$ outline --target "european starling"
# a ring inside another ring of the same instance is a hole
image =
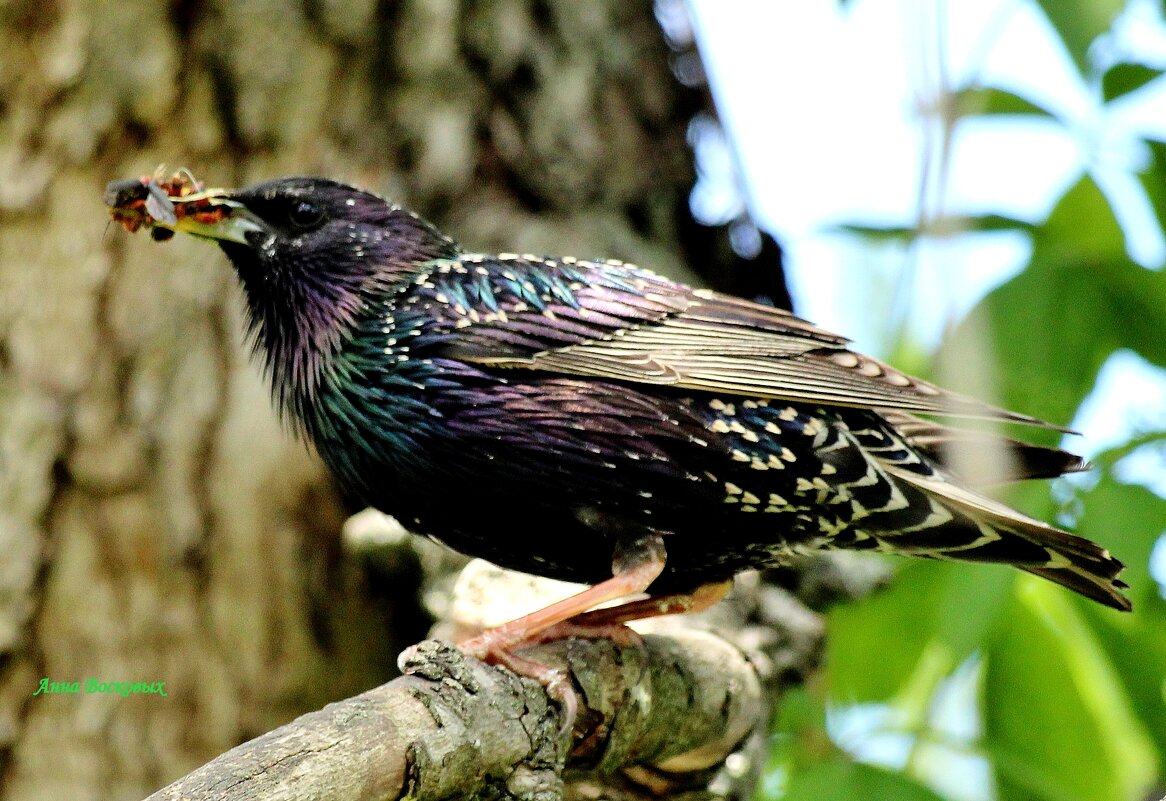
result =
[[[180,231],[217,241],[241,278],[255,349],[271,381],[276,405],[315,447],[342,485],[412,528],[469,554],[521,571],[596,585],[582,594],[476,639],[469,650],[492,655],[560,624],[598,627],[712,603],[735,573],[822,549],[850,549],[1013,565],[1116,609],[1129,610],[1119,561],[1095,544],[1007,508],[973,488],[947,457],[947,445],[1005,449],[1017,465],[1012,478],[1048,477],[1083,468],[1080,459],[1061,451],[933,423],[916,415],[945,415],[1044,425],[1041,421],[958,396],[846,348],[846,340],[779,309],[677,283],[622,261],[468,252],[421,217],[365,191],[319,178],[284,178],[240,190],[202,190],[186,174],[163,183],[148,179],[110,184],[106,197],[114,218],[131,230]],[[583,615],[596,604],[646,591],[651,598]]]

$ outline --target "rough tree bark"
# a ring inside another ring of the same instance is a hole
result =
[[[0,798],[138,798],[232,746],[324,703],[379,684],[394,673],[394,653],[420,633],[408,599],[413,588],[373,581],[340,548],[342,505],[317,462],[274,418],[259,375],[244,355],[235,281],[214,249],[180,238],[161,248],[108,229],[100,193],[106,181],[182,164],[213,183],[233,184],[289,173],[327,173],[374,188],[425,213],[475,247],[598,255],[634,260],[680,276],[674,217],[693,179],[685,141],[686,113],[649,3],[512,0],[317,0],[310,2],[16,0],[0,10],[0,496]],[[32,695],[40,681],[165,681],[168,696]]]
[[[618,646],[609,641],[573,639],[541,646],[531,654],[541,662],[569,670],[580,686],[581,711],[572,737],[566,736],[560,711],[539,684],[469,658],[448,643],[427,640],[407,654],[405,677],[307,715],[236,748],[149,797],[146,801],[237,801],[311,798],[317,801],[437,801],[450,798],[511,798],[515,801],[552,801],[595,798],[601,782],[604,797],[651,798],[703,790],[711,774],[758,723],[764,710],[756,671],[739,650],[711,635],[688,630],[678,637],[647,637],[642,644]]]

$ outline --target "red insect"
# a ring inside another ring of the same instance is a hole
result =
[[[139,178],[112,182],[107,186],[104,198],[113,219],[132,233],[144,227],[150,229],[154,240],[162,241],[170,238],[180,218],[189,217],[210,225],[225,216],[227,210],[208,197],[200,198],[193,197],[204,189],[188,170],[182,169],[165,181],[156,176],[143,176]]]

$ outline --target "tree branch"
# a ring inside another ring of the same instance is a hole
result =
[[[711,634],[689,630],[665,637],[648,635],[643,646],[618,646],[608,640],[570,640],[552,643],[527,652],[534,660],[568,670],[580,690],[581,710],[570,738],[562,735],[560,712],[539,684],[469,658],[448,644],[431,640],[421,644],[402,667],[408,674],[370,691],[303,716],[222,755],[149,797],[148,801],[179,801],[313,798],[322,801],[368,801],[399,798],[436,799],[475,795],[543,801],[562,797],[564,767],[620,777],[652,795],[692,784],[721,763],[761,720],[764,707],[756,671],[739,650]]]

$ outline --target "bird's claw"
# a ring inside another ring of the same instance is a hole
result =
[[[557,701],[562,710],[563,720],[560,730],[562,736],[569,734],[574,726],[580,704],[578,695],[567,672],[515,654],[510,649],[516,646],[505,634],[496,630],[490,630],[459,644],[459,650],[488,664],[502,666],[522,677],[533,679],[543,686],[552,700]],[[520,644],[527,645],[529,641],[523,640]]]

